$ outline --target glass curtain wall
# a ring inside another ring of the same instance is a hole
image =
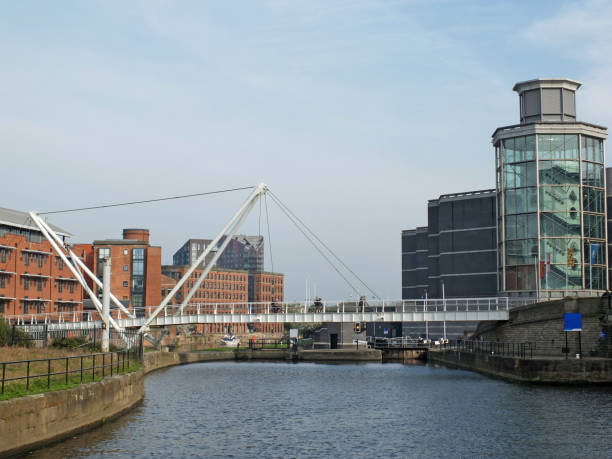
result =
[[[603,143],[600,139],[574,134],[539,134],[503,140],[496,149],[498,204],[498,258],[500,291],[535,291],[537,279],[543,276],[538,285],[541,290],[577,290],[591,288],[601,290],[606,289],[605,202],[603,152]]]
[[[536,290],[536,268],[538,252],[537,183],[536,142],[534,135],[503,140],[502,158],[503,168],[500,172],[503,183],[503,191],[501,208],[498,214],[506,217],[499,223],[504,236],[501,240],[505,240],[503,251],[504,260],[500,264],[506,267],[504,275],[506,290]]]

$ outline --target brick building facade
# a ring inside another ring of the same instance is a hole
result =
[[[82,258],[90,270],[101,280],[103,275],[103,257],[111,257],[111,291],[119,300],[126,301],[130,310],[135,311],[137,316],[144,316],[144,306],[157,307],[161,301],[161,247],[149,245],[149,231],[145,229],[123,229],[123,239],[96,240],[91,244],[75,244],[75,253]],[[100,299],[102,294],[101,287],[96,289]],[[94,283],[90,282],[90,287]]]
[[[190,301],[190,306],[186,308],[187,312],[196,310],[199,304],[201,313],[214,312],[214,307],[217,306],[217,312],[236,313],[247,313],[248,289],[249,278],[247,271],[233,270],[225,270],[213,268],[202,283]],[[173,285],[169,280],[165,281],[166,286],[161,293],[167,294],[185,274],[189,270],[189,266],[163,266],[162,270],[164,278],[175,280]],[[246,323],[239,324],[200,324],[197,330],[209,333],[225,333],[229,325],[233,333],[245,333],[249,330]],[[176,294],[170,304],[180,304],[197,281],[202,276],[203,270],[197,268]]]
[[[258,272],[249,272],[249,302],[256,303],[264,303],[273,302],[280,303],[284,302],[284,275],[280,273],[276,273],[262,271]],[[257,331],[269,333],[282,333],[284,330],[284,324],[280,323],[259,323],[254,325]]]
[[[0,207],[0,314],[7,316],[16,315],[35,315],[40,314],[82,311],[83,289],[58,255],[53,252],[50,244],[42,235],[27,213]],[[53,230],[66,240],[71,234],[51,224]]]

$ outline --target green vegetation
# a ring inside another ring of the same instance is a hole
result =
[[[82,381],[80,372],[69,375],[67,383],[65,375],[59,375],[51,376],[49,382],[46,376],[39,376],[30,378],[29,390],[26,390],[26,382],[23,380],[7,383],[5,384],[4,393],[0,395],[0,401],[41,393],[72,388],[82,384],[103,380],[101,369],[97,369],[94,376],[91,370],[87,371],[83,370]],[[141,367],[141,363],[132,363],[122,371],[115,368],[113,370],[113,374],[123,374],[133,372],[137,370]],[[105,370],[107,377],[110,373],[110,367]]]
[[[30,347],[32,343],[28,334],[20,329],[18,328],[13,329],[13,327],[6,322],[2,316],[0,316],[0,347],[5,346],[14,345],[26,347]]]

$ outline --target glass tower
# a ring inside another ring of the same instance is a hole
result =
[[[498,290],[504,294],[520,296],[559,297],[568,294],[589,295],[592,290],[600,293],[608,288],[604,156],[604,141],[608,132],[605,127],[576,121],[575,93],[582,83],[566,79],[538,79],[515,84],[514,89],[519,95],[521,124],[498,128],[493,135],[496,163],[498,266]]]

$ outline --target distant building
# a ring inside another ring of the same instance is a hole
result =
[[[248,313],[248,308],[245,304],[248,300],[248,284],[249,280],[247,271],[231,270],[225,270],[213,268],[208,274],[189,302],[189,306],[186,306],[186,312],[195,312],[199,306],[201,313],[214,313],[214,307],[208,306],[214,304],[217,308],[217,312],[231,313],[232,309],[236,313]],[[165,288],[165,296],[187,272],[191,266],[170,266],[162,266],[163,276],[172,280],[174,284],[169,280],[164,280]],[[201,324],[197,326],[198,330],[209,333],[226,333],[228,325],[233,333],[246,333],[248,329],[246,323],[236,324],[220,324]],[[171,304],[181,304],[193,286],[203,274],[203,269],[196,269],[176,293]],[[219,308],[219,304],[224,305]]]
[[[251,272],[260,271],[264,271],[264,243],[263,236],[257,236],[235,235],[219,258],[216,265],[221,268],[245,270]],[[223,237],[218,244],[221,245],[224,241],[226,237]]]
[[[111,292],[120,300],[127,301],[132,311],[135,307],[138,316],[144,316],[143,306],[157,307],[161,301],[161,246],[151,246],[149,242],[149,229],[123,229],[123,239],[115,239],[97,240],[90,244],[75,244],[75,253],[83,258],[89,269],[101,280],[103,275],[103,261],[106,256],[111,258]],[[101,298],[103,289],[96,287],[97,294]],[[89,282],[91,287],[94,282]]]
[[[44,237],[27,213],[0,207],[0,314],[5,316],[16,315],[32,315],[49,313],[82,311],[83,289],[59,256],[53,252],[51,245]],[[50,224],[51,228],[64,240],[72,235],[66,231]]]
[[[180,266],[189,266],[204,252],[207,247],[211,244],[212,240],[208,239],[188,239],[182,247],[177,250],[173,256],[173,265]],[[211,261],[214,256],[214,252],[210,252],[204,261],[200,266],[202,268]]]
[[[489,297],[497,295],[496,222],[495,190],[476,191],[443,195],[428,202],[428,226],[402,231],[402,299],[437,298],[446,297]]]
[[[255,236],[237,235],[234,236],[216,262],[216,267],[223,269],[233,269],[251,271],[263,271],[264,267],[264,247],[263,236]],[[190,266],[208,247],[213,241],[209,239],[189,239],[173,256],[173,264],[177,266]],[[214,248],[207,256],[203,263],[199,264],[201,269],[211,261],[215,254],[217,248]],[[221,246],[227,236],[223,236],[219,241],[217,247]]]

